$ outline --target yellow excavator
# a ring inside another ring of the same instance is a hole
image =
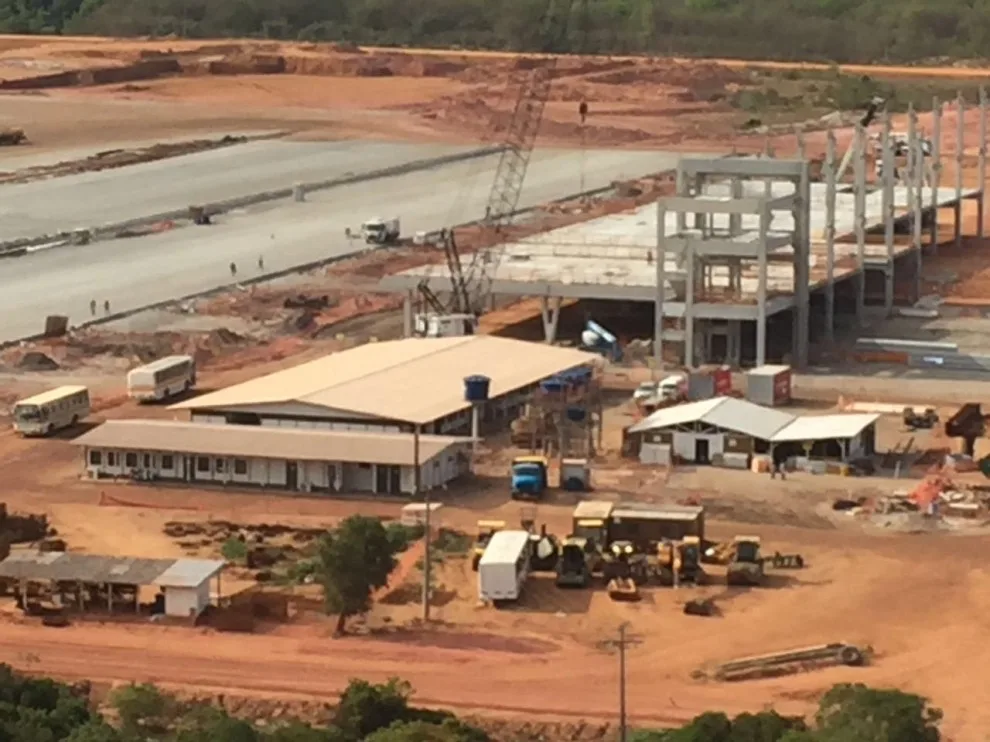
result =
[[[505,529],[506,525],[505,521],[487,520],[479,520],[477,523],[477,534],[472,551],[472,567],[473,571],[478,571],[480,561],[489,542],[494,534]]]
[[[664,541],[657,545],[657,560],[658,574],[661,584],[669,586],[675,584],[675,575],[677,584],[690,583],[696,585],[704,584],[705,574],[701,564],[701,555],[702,547],[700,538],[696,536],[686,536],[680,541]]]

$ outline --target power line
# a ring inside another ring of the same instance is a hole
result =
[[[643,643],[641,639],[628,633],[629,623],[625,622],[618,627],[618,638],[603,641],[600,645],[606,648],[613,648],[618,649],[619,661],[619,702],[620,742],[627,742],[627,719],[626,696],[626,648]]]

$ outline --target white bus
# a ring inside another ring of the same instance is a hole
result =
[[[90,400],[87,387],[74,385],[59,387],[16,402],[13,409],[13,428],[25,436],[35,436],[48,435],[60,429],[73,426],[90,414]]]
[[[163,358],[131,370],[127,375],[128,396],[139,401],[159,401],[191,389],[196,383],[196,371],[194,358],[187,355],[176,355]]]

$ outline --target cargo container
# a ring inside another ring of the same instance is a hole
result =
[[[721,367],[694,371],[690,373],[687,386],[687,401],[697,401],[710,398],[729,395],[732,387],[731,372],[728,367]]]
[[[778,365],[765,365],[749,371],[746,375],[747,382],[746,399],[753,403],[769,407],[785,405],[790,403],[792,391],[792,371],[790,366]]]

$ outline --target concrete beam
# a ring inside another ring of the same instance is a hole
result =
[[[755,177],[765,178],[799,178],[805,164],[803,160],[789,159],[724,158],[681,158],[678,167],[686,176],[701,175]]]
[[[671,196],[663,199],[664,207],[667,211],[689,214],[704,213],[704,214],[757,215],[768,209],[772,211],[790,209],[795,197],[792,193],[781,197],[768,200],[762,197],[743,197],[737,198],[708,196],[694,197]]]
[[[747,242],[729,239],[676,236],[664,236],[665,250],[670,253],[680,254],[686,252],[694,252],[697,256],[716,257],[748,258],[755,259],[762,253],[773,252],[792,246],[792,236],[776,234],[766,237],[766,245],[761,245],[758,240]]]

